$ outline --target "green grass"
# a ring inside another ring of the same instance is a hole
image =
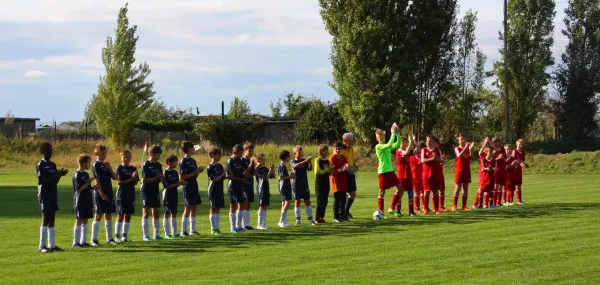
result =
[[[34,173],[0,175],[0,250],[0,284],[46,284],[63,283],[166,284],[198,283],[309,284],[322,283],[355,284],[596,284],[600,274],[600,193],[598,189],[600,176],[562,175],[549,176],[529,175],[525,177],[524,198],[527,206],[444,214],[440,216],[390,218],[382,221],[373,221],[370,216],[376,208],[376,177],[374,173],[360,173],[358,180],[359,190],[353,213],[357,217],[353,223],[331,224],[315,227],[306,225],[282,229],[276,227],[279,212],[276,198],[268,215],[269,231],[214,237],[207,235],[209,230],[206,204],[200,206],[199,225],[201,236],[177,240],[145,243],[141,241],[140,205],[132,221],[131,244],[74,250],[70,248],[74,219],[71,208],[72,195],[69,178],[60,183],[60,210],[57,217],[57,244],[68,249],[63,253],[37,254],[40,216],[36,200]],[[222,214],[221,229],[228,229],[227,215]],[[331,220],[331,198],[326,217]],[[251,223],[256,224],[256,213],[253,209]],[[451,203],[451,194],[447,193],[447,205]],[[200,185],[206,185],[206,178],[202,176]],[[391,202],[389,192],[385,204]],[[99,236],[104,237],[103,225]]]

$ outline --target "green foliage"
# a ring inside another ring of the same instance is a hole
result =
[[[220,147],[225,151],[229,151],[233,145],[243,143],[246,141],[254,141],[262,135],[262,128],[263,120],[259,117],[246,116],[245,118],[239,119],[234,119],[228,116],[224,118],[217,116],[206,118],[203,122],[197,125],[195,132],[199,134],[203,140],[207,140]]]
[[[148,131],[161,132],[176,132],[191,131],[194,129],[194,125],[191,121],[187,120],[162,120],[158,121],[140,121],[134,125],[135,128]]]
[[[230,109],[227,114],[227,117],[233,120],[241,120],[246,118],[251,115],[251,110],[249,104],[247,100],[238,98],[239,97],[234,97],[234,98],[230,105]]]
[[[105,74],[100,79],[97,92],[94,96],[90,105],[90,109],[99,130],[112,143],[116,145],[126,145],[136,123],[144,111],[151,106],[155,93],[153,89],[153,82],[147,82],[147,78],[151,72],[149,66],[144,62],[138,66],[134,66],[136,45],[138,38],[135,34],[137,30],[137,26],[130,27],[127,15],[127,4],[119,10],[115,39],[109,36],[106,41],[106,46],[102,50],[102,61],[105,67]]]
[[[502,56],[502,60],[494,64],[494,71],[499,80],[499,87],[502,91],[504,84],[509,84],[510,115],[516,137],[523,138],[531,125],[535,121],[547,95],[547,87],[550,77],[546,70],[554,63],[551,49],[554,42],[552,35],[554,27],[553,21],[555,14],[555,0],[510,0],[508,6],[508,46],[509,54],[505,54],[502,47],[499,51]],[[509,68],[509,83],[505,82],[503,61],[507,61]],[[500,39],[504,40],[504,34],[500,31]]]
[[[311,106],[306,113],[304,113],[300,121],[296,124],[297,134],[297,140],[303,143],[308,143],[333,142],[341,139],[345,129],[345,123],[341,116],[335,103],[324,103],[316,98],[310,106]]]
[[[15,116],[12,112],[11,110],[8,110],[5,116],[4,120],[4,124],[6,125],[10,125],[14,123],[14,120]]]
[[[312,96],[308,97],[301,94],[296,94],[293,92],[286,94],[286,95],[283,101],[283,105],[285,106],[286,110],[285,116],[294,117],[300,117],[304,115],[310,109],[312,105],[317,99]]]
[[[562,62],[555,72],[555,82],[557,86],[558,99],[555,103],[558,122],[558,132],[561,138],[572,141],[578,141],[585,140],[597,134],[599,128],[597,118],[600,100],[600,0],[571,0],[565,11],[565,17],[564,21],[566,29],[561,32],[570,40],[562,56]]]
[[[272,102],[270,102],[271,116],[274,118],[278,118],[282,116],[283,102],[280,97],[276,103]]]

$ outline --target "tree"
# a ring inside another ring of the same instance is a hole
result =
[[[281,99],[278,99],[276,103],[272,102],[270,103],[271,115],[274,118],[278,118],[282,116],[283,103]]]
[[[558,132],[562,138],[572,141],[581,141],[596,135],[599,128],[597,118],[600,99],[600,0],[570,0],[568,6],[565,10],[565,17],[564,21],[566,29],[561,32],[570,40],[562,56],[562,62],[556,70],[554,79],[557,87],[558,99]]]
[[[227,114],[228,118],[235,119],[243,119],[249,116],[251,116],[251,110],[250,108],[247,100],[238,98],[239,97],[234,97],[233,101],[230,104],[230,109]]]
[[[331,85],[340,97],[338,105],[341,114],[352,130],[362,139],[374,143],[373,127],[386,128],[395,121],[411,122],[417,133],[429,133],[437,122],[437,113],[439,101],[450,88],[451,68],[453,64],[453,31],[457,10],[456,0],[432,0],[420,1],[398,0],[358,0],[354,1],[320,0],[321,14],[327,30],[333,37],[332,42],[331,58],[334,78]]]
[[[313,96],[308,97],[301,94],[296,94],[293,92],[287,93],[283,101],[283,105],[284,105],[286,109],[285,116],[294,117],[300,117],[304,115],[311,107],[312,103],[318,100]]]
[[[139,121],[149,122],[168,121],[193,121],[194,116],[191,108],[189,109],[184,109],[177,107],[169,107],[162,101],[157,100],[152,103],[141,115]]]
[[[494,72],[498,77],[500,90],[503,90],[504,83],[509,85],[510,116],[514,126],[514,132],[517,138],[523,138],[531,125],[535,120],[546,97],[550,76],[546,69],[554,63],[551,49],[553,44],[552,34],[554,27],[553,21],[555,14],[555,0],[510,0],[508,7],[508,25],[507,34],[509,54],[505,54],[503,49],[499,50],[502,57],[501,61],[494,64]],[[508,62],[509,82],[505,82],[504,60]],[[500,32],[500,39],[504,40],[504,34]]]
[[[5,125],[9,125],[13,124],[15,119],[15,115],[13,114],[11,110],[8,110],[6,114],[4,119],[4,123]]]
[[[297,134],[297,139],[302,143],[315,143],[324,142],[329,143],[340,139],[344,132],[346,125],[338,111],[337,104],[333,103],[323,103],[321,100],[317,99],[312,102],[310,109],[302,116],[300,121],[296,124]]]
[[[97,93],[93,97],[91,105],[91,111],[100,132],[112,143],[118,145],[126,145],[134,127],[141,115],[154,101],[153,82],[146,82],[151,70],[145,62],[135,66],[135,51],[138,38],[135,34],[137,30],[137,26],[130,27],[127,15],[128,9],[128,3],[120,9],[115,32],[115,40],[110,35],[106,41],[106,46],[102,50],[102,59],[105,69],[105,74],[100,79]]]

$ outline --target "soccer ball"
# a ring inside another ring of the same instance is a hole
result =
[[[381,211],[378,210],[373,213],[373,219],[376,220],[383,220],[384,218],[384,213]]]

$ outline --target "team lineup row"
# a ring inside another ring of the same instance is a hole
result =
[[[73,205],[76,216],[73,238],[73,247],[97,246],[101,219],[105,219],[106,243],[111,244],[129,241],[130,220],[135,208],[135,186],[141,181],[140,193],[142,204],[142,228],[144,241],[150,241],[149,219],[152,215],[153,239],[161,241],[159,220],[160,208],[164,207],[163,226],[165,239],[198,234],[196,227],[196,210],[201,201],[197,179],[198,175],[205,170],[192,157],[195,148],[192,143],[184,141],[180,147],[186,155],[180,160],[173,155],[166,156],[166,170],[159,161],[162,151],[157,145],[147,149],[149,159],[143,163],[141,179],[136,168],[131,165],[131,151],[121,151],[121,163],[114,170],[106,159],[107,147],[100,144],[95,147],[96,160],[93,164],[90,156],[83,154],[78,157],[79,168],[73,176]],[[217,147],[210,150],[211,163],[207,166],[211,235],[222,235],[219,225],[221,208],[225,208],[225,193],[229,200],[230,233],[255,229],[250,225],[250,205],[256,200],[259,206],[257,229],[268,230],[266,222],[267,209],[270,205],[270,179],[278,178],[278,188],[282,202],[278,227],[288,227],[288,209],[293,199],[297,226],[301,223],[300,203],[304,201],[308,222],[314,225],[324,224],[329,195],[333,191],[333,222],[345,222],[352,218],[350,211],[356,195],[356,173],[358,169],[354,161],[353,134],[345,133],[342,141],[333,144],[334,152],[331,156],[327,145],[319,145],[318,158],[304,157],[302,146],[294,146],[293,153],[281,151],[277,171],[272,163],[267,166],[264,154],[254,154],[254,146],[250,143],[235,146],[224,168],[220,163],[222,152]],[[396,188],[388,213],[400,217],[403,192],[408,194],[409,215],[427,215],[430,211],[428,203],[432,192],[434,212],[438,214],[447,210],[444,206],[445,187],[442,169],[445,159],[436,138],[428,136],[426,142],[415,142],[414,137],[401,138],[398,126],[393,124],[389,142],[385,143],[385,131],[377,130],[376,135],[378,142],[376,153],[379,160],[378,174],[379,182],[378,209],[373,215],[373,219],[383,219],[384,194],[387,189]],[[520,204],[521,167],[526,167],[522,141],[517,141],[517,148],[508,155],[509,148],[503,149],[495,137],[492,144],[487,138],[480,151],[480,185],[474,208],[498,206],[504,189],[506,206],[512,204],[512,194],[515,190]],[[40,231],[39,252],[61,251],[55,243],[55,213],[58,209],[57,184],[69,171],[60,169],[51,161],[53,147],[48,143],[42,143],[39,150],[45,157],[37,164],[38,198],[43,216]],[[470,168],[471,153],[474,143],[467,143],[463,135],[459,135],[459,145],[455,149],[457,159],[455,175],[456,186],[452,210],[456,210],[459,191],[463,189],[463,210],[469,210],[466,206],[468,185],[471,181]],[[307,173],[313,169],[315,174],[316,215],[313,217]],[[178,189],[181,185],[184,205],[180,232],[177,221]],[[88,219],[93,219],[90,243],[87,243]],[[395,151],[398,175],[390,162]],[[113,234],[112,215],[116,211],[117,217]],[[118,187],[114,196],[112,180],[116,180]],[[92,168],[93,180],[85,170]],[[293,172],[288,172],[288,162]],[[228,180],[226,193],[224,183]],[[256,179],[256,192],[253,186]]]

